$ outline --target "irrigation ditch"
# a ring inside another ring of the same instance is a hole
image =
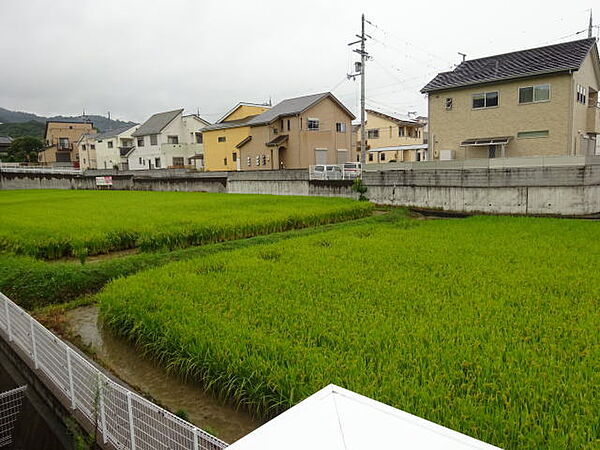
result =
[[[203,390],[201,386],[171,373],[165,368],[151,358],[144,356],[142,351],[129,341],[114,335],[103,326],[96,305],[92,304],[56,312],[39,318],[47,326],[77,347],[134,390],[159,405],[183,417],[190,422],[227,442],[233,442],[265,423],[247,412],[217,399]]]

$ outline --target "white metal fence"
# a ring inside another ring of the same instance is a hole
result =
[[[51,380],[48,387],[60,391],[69,400],[72,410],[78,410],[96,427],[104,445],[109,443],[120,449],[145,450],[166,449],[220,450],[229,445],[113,381],[77,352],[75,351],[0,292],[0,335],[19,348],[35,369],[41,371]]]
[[[0,171],[7,173],[39,173],[62,174],[71,174],[75,175],[82,174],[82,170],[70,167],[50,166],[22,166],[17,163],[0,163]]]
[[[23,386],[1,393],[0,394],[0,447],[4,447],[13,443],[13,433],[21,408],[25,391],[28,386]]]

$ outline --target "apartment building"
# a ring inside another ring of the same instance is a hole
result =
[[[46,122],[44,140],[47,147],[43,151],[38,154],[38,162],[42,164],[57,166],[62,166],[79,167],[79,150],[77,144],[81,137],[85,134],[92,134],[96,132],[91,122],[84,119],[71,119],[67,120],[50,120]]]

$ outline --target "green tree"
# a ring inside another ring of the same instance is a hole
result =
[[[13,162],[37,162],[37,155],[44,148],[44,144],[41,139],[34,137],[20,137],[13,140],[13,141],[8,149],[8,161]]]

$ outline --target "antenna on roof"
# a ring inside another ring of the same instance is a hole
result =
[[[465,62],[467,54],[466,56],[466,54],[461,52],[457,52],[458,54],[462,56],[462,62]]]
[[[590,8],[589,24],[588,29],[588,38],[592,38],[593,36],[592,34],[593,26],[592,9]]]

